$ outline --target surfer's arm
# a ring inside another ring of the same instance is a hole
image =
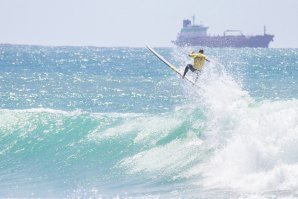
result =
[[[208,56],[202,55],[202,59],[203,57],[205,61],[210,62],[210,60],[206,57]]]
[[[195,55],[194,51],[193,51],[191,52],[190,52],[188,56],[190,57],[194,57]]]

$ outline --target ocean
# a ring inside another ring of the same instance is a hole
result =
[[[195,86],[183,80],[172,71],[145,48],[63,47],[56,47],[0,44],[0,198],[187,198],[204,198],[208,199],[237,198],[298,198],[298,49],[204,48],[205,53],[212,62],[206,64]],[[193,49],[189,47],[181,48],[154,48],[182,72],[187,63],[193,62],[187,55]],[[189,71],[188,77],[194,79],[195,75]]]

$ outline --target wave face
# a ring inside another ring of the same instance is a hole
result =
[[[294,198],[298,197],[298,89],[296,85],[298,74],[298,49],[205,49],[206,54],[214,61],[206,66],[195,87],[181,80],[144,48],[49,47],[5,45],[0,45],[0,91],[1,95],[0,124],[0,197],[106,198]],[[182,48],[160,48],[156,50],[182,70],[188,61],[186,54],[192,49]],[[191,78],[195,78],[190,71],[187,75]]]

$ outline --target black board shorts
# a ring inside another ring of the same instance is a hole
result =
[[[194,68],[192,64],[188,64],[187,67],[193,72],[197,71],[198,70]]]

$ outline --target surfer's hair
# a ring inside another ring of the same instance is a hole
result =
[[[205,50],[201,49],[200,48],[199,53],[203,53],[202,54],[205,52],[203,51]]]

